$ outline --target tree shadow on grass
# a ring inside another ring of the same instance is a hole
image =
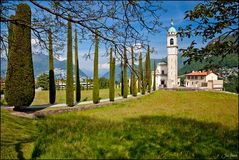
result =
[[[219,123],[210,123],[198,121],[191,119],[181,118],[177,118],[169,116],[144,116],[137,118],[126,119],[122,122],[118,122],[93,118],[71,115],[70,114],[71,119],[59,116],[52,119],[48,118],[39,126],[41,132],[33,152],[32,158],[85,158],[133,158],[140,159],[177,158],[223,158],[231,155],[238,156],[238,140],[237,142],[238,134],[237,130],[232,130],[225,126]],[[51,157],[55,152],[60,153],[54,157]],[[53,146],[55,141],[58,146]],[[80,144],[77,146],[72,144]]]

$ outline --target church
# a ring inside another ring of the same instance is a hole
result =
[[[176,88],[180,86],[180,80],[178,77],[178,52],[177,35],[176,28],[175,30],[173,22],[171,19],[171,26],[168,30],[167,37],[167,62],[161,62],[157,64],[156,71],[156,87],[157,89],[162,88]],[[152,72],[152,76],[153,78],[154,71]]]

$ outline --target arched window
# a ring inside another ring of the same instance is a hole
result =
[[[170,45],[173,45],[174,43],[174,41],[172,37],[170,40]]]

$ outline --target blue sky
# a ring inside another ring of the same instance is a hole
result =
[[[163,23],[163,26],[169,28],[171,19],[172,18],[174,22],[174,26],[178,31],[178,27],[186,25],[190,23],[184,19],[186,9],[187,10],[193,9],[200,1],[165,1],[162,3],[162,7],[166,10],[166,12],[162,11],[161,14],[161,21],[159,21]],[[166,39],[167,34],[167,30],[161,29],[161,32],[153,35],[148,35],[150,43],[149,42],[150,47],[153,47],[157,53],[152,55],[151,58],[157,59],[162,58],[167,56]],[[88,73],[93,73],[93,59],[84,59],[83,56],[86,53],[88,53],[90,46],[91,42],[90,44],[88,41],[82,41],[84,42],[79,42],[78,46],[79,60],[80,68],[84,71]],[[106,53],[104,46],[100,44],[99,49],[100,54],[99,61],[99,74],[100,76],[109,71],[108,58],[103,55]],[[180,38],[178,38],[178,42],[179,48],[185,48],[190,45],[191,41],[194,40],[197,42],[199,47],[203,45],[201,39],[197,37],[198,38],[183,39],[183,41],[182,42]],[[61,52],[62,56],[62,59],[65,59],[66,55],[66,51],[65,50]],[[41,4],[48,5],[47,2],[40,2]],[[33,5],[29,2],[27,2],[31,7],[35,6]]]

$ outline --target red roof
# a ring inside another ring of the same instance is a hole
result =
[[[190,73],[186,74],[186,76],[206,76],[212,73],[216,74],[217,76],[217,74],[211,71],[193,71]]]

